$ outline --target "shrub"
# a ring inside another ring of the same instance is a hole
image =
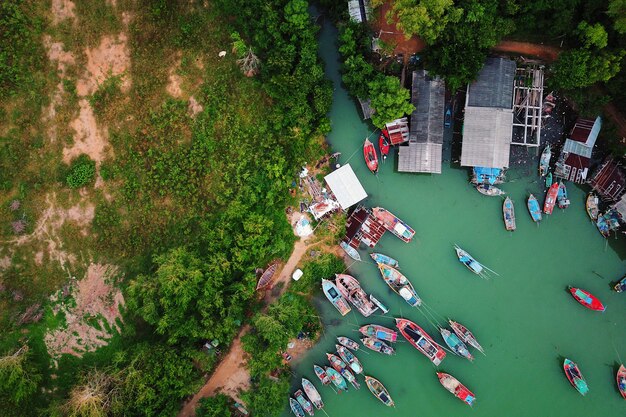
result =
[[[94,181],[95,174],[95,161],[91,160],[86,154],[82,154],[73,162],[69,172],[66,177],[66,183],[71,188],[80,188]]]

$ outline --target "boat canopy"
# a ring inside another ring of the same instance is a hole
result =
[[[394,229],[398,234],[403,235],[407,232],[407,228],[402,224],[400,223],[396,223],[396,226],[395,224]]]
[[[405,287],[403,287],[399,289],[399,293],[402,297],[404,299],[407,301],[410,301],[414,299],[413,296],[413,295],[409,289]]]
[[[487,183],[491,185],[495,185],[498,178],[502,174],[502,169],[498,168],[477,167],[473,167],[473,171],[475,176],[478,183]]]

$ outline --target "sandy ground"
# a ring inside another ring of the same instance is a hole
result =
[[[378,27],[375,27],[381,40],[389,44],[395,44],[394,54],[404,54],[404,59],[406,60],[414,53],[420,51],[425,48],[426,45],[424,41],[416,36],[406,39],[405,35],[396,27],[395,23],[388,23],[387,20],[386,15],[390,7],[390,2],[386,2],[375,10]]]
[[[52,0],[51,8],[52,14],[52,23],[56,25],[57,24],[67,19],[71,19],[76,20],[75,9],[75,4],[70,0]]]

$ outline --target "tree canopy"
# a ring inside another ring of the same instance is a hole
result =
[[[445,31],[448,24],[458,22],[464,12],[461,9],[456,7],[453,0],[394,0],[390,9],[386,17],[389,22],[396,21],[396,25],[405,35],[407,39],[416,34],[428,44],[433,44],[439,37],[442,32]]]
[[[29,347],[25,345],[11,353],[8,353],[0,358],[0,401],[6,405],[10,404],[14,407],[22,405],[36,392],[38,385],[42,378],[36,367],[30,361]]]
[[[380,75],[368,84],[369,90],[369,96],[371,99],[371,105],[376,111],[372,116],[372,123],[379,128],[383,128],[386,123],[399,118],[414,111],[414,106],[409,102],[410,96],[409,90],[401,86],[398,77]]]

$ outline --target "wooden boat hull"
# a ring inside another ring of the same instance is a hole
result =
[[[365,347],[377,352],[388,355],[395,355],[395,350],[390,346],[381,340],[371,337],[362,337],[361,340]]]
[[[557,200],[559,185],[558,183],[554,183],[549,189],[546,195],[544,206],[544,214],[552,214],[555,205]]]
[[[390,150],[390,145],[387,141],[384,134],[382,132],[379,137],[379,147],[383,160],[385,160]]]
[[[351,353],[346,347],[340,345],[336,345],[337,352],[343,361],[348,364],[351,370],[356,374],[360,374],[364,371],[362,365],[356,356]]]
[[[514,231],[516,228],[515,214],[514,207],[512,200],[508,196],[503,203],[503,215],[506,231]]]
[[[476,187],[477,191],[486,196],[500,196],[505,194],[505,192],[498,188],[494,186],[482,184],[481,184]]]
[[[411,241],[415,233],[415,231],[409,225],[387,210],[380,207],[376,207],[372,209],[372,213],[383,225],[390,232],[402,240],[407,243]]]
[[[572,295],[579,303],[587,308],[595,311],[599,311],[603,312],[606,308],[599,299],[587,291],[579,288],[573,287],[568,288]]]
[[[469,405],[472,406],[476,398],[473,392],[471,391],[451,375],[443,372],[438,372],[437,375],[440,382],[443,387],[454,395],[459,399]]]
[[[473,355],[469,351],[466,346],[455,333],[453,333],[446,329],[440,327],[440,332],[445,342],[452,351],[454,353],[459,356],[465,357],[467,359],[471,361],[474,359]]]
[[[368,317],[378,309],[369,299],[367,294],[362,289],[358,280],[351,276],[346,274],[336,274],[336,285],[341,295],[351,303],[364,317]]]
[[[445,358],[446,354],[445,350],[434,341],[420,326],[409,320],[396,318],[396,326],[407,341],[414,347],[428,358],[434,365],[438,366]]]
[[[385,327],[379,325],[375,325],[366,325],[362,326],[359,330],[364,336],[373,337],[380,340],[391,342],[395,342],[397,339],[397,333],[394,331]]]
[[[257,291],[261,289],[265,288],[269,286],[275,273],[276,273],[278,266],[278,262],[274,262],[269,265],[263,273],[258,282],[256,288]]]
[[[539,162],[539,175],[542,177],[548,173],[549,169],[549,165],[551,157],[551,149],[549,143],[544,149],[542,152]]]
[[[542,219],[542,212],[538,202],[536,198],[533,194],[530,194],[530,195],[527,202],[527,206],[530,214],[533,221],[537,223],[541,221]]]
[[[370,301],[371,301],[384,313],[382,314],[387,314],[389,310],[387,306],[385,305],[379,300],[371,294],[369,295]]]
[[[357,261],[361,261],[362,260],[357,250],[342,240],[340,243],[340,247],[344,250],[344,252],[348,255],[353,259]]]
[[[305,378],[302,378],[302,386],[306,394],[309,399],[318,410],[323,408],[324,404],[320,394],[311,381]]]
[[[482,346],[480,345],[475,337],[471,331],[461,324],[453,320],[449,320],[449,324],[458,337],[465,343],[473,347],[478,350],[482,353],[484,353]]]
[[[597,221],[599,214],[599,198],[592,193],[589,193],[586,200],[586,210],[588,215],[592,221]]]
[[[355,341],[347,337],[342,336],[338,337],[337,336],[337,341],[343,346],[348,348],[354,351],[356,351],[360,349],[360,345]]]
[[[597,220],[596,222],[596,226],[598,230],[604,238],[608,238],[610,235],[610,230],[609,225],[606,219],[603,215],[599,215]]]
[[[382,277],[385,282],[390,288],[404,299],[410,306],[415,307],[421,306],[422,301],[414,289],[410,281],[401,273],[394,268],[384,264],[379,263],[378,267]]]
[[[336,355],[329,353],[327,353],[327,358],[333,369],[334,369],[338,372],[341,372],[342,370],[347,368],[347,364]]]
[[[299,403],[299,402],[292,398],[289,398],[290,406],[292,413],[298,417],[304,417],[305,413],[302,407]]]
[[[301,390],[297,390],[294,394],[294,396],[305,412],[311,416],[315,415],[314,414],[313,406],[311,403],[304,395],[304,394]]]
[[[553,182],[553,178],[552,173],[548,171],[548,174],[546,175],[545,184],[546,188],[552,187],[551,186]]]
[[[390,407],[395,406],[395,404],[384,385],[374,378],[369,376],[365,376],[366,385],[372,394],[377,398],[384,404]]]
[[[328,280],[322,279],[322,288],[324,293],[327,298],[340,313],[343,317],[344,316],[351,311],[351,307],[349,305],[347,301],[341,294],[339,290],[335,284]]]
[[[570,204],[570,200],[568,199],[567,190],[565,184],[562,182],[560,182],[558,191],[557,196],[557,203],[559,208],[562,209],[566,209]]]
[[[385,264],[394,268],[399,268],[399,262],[396,260],[386,255],[379,253],[375,253],[375,252],[370,254],[370,257],[377,263]]]
[[[320,381],[323,385],[327,385],[331,383],[331,381],[329,377],[323,368],[317,365],[314,365],[314,371],[316,375]]]
[[[378,159],[375,147],[369,139],[365,139],[363,151],[366,164],[368,168],[372,173],[376,174],[378,170]]]
[[[346,391],[348,390],[347,384],[345,380],[341,374],[334,369],[329,367],[326,367],[325,371],[329,377],[330,381],[332,382],[334,386],[338,388],[339,390]]]
[[[455,245],[455,250],[458,258],[461,263],[466,266],[469,270],[478,275],[482,273],[484,268],[481,264],[468,253],[459,247]]]
[[[623,398],[626,399],[626,367],[623,366],[625,365],[620,365],[620,366],[617,372],[616,379],[617,386],[620,393]]]
[[[583,396],[587,394],[589,390],[589,388],[576,363],[566,358],[563,365],[564,371],[571,385]]]

